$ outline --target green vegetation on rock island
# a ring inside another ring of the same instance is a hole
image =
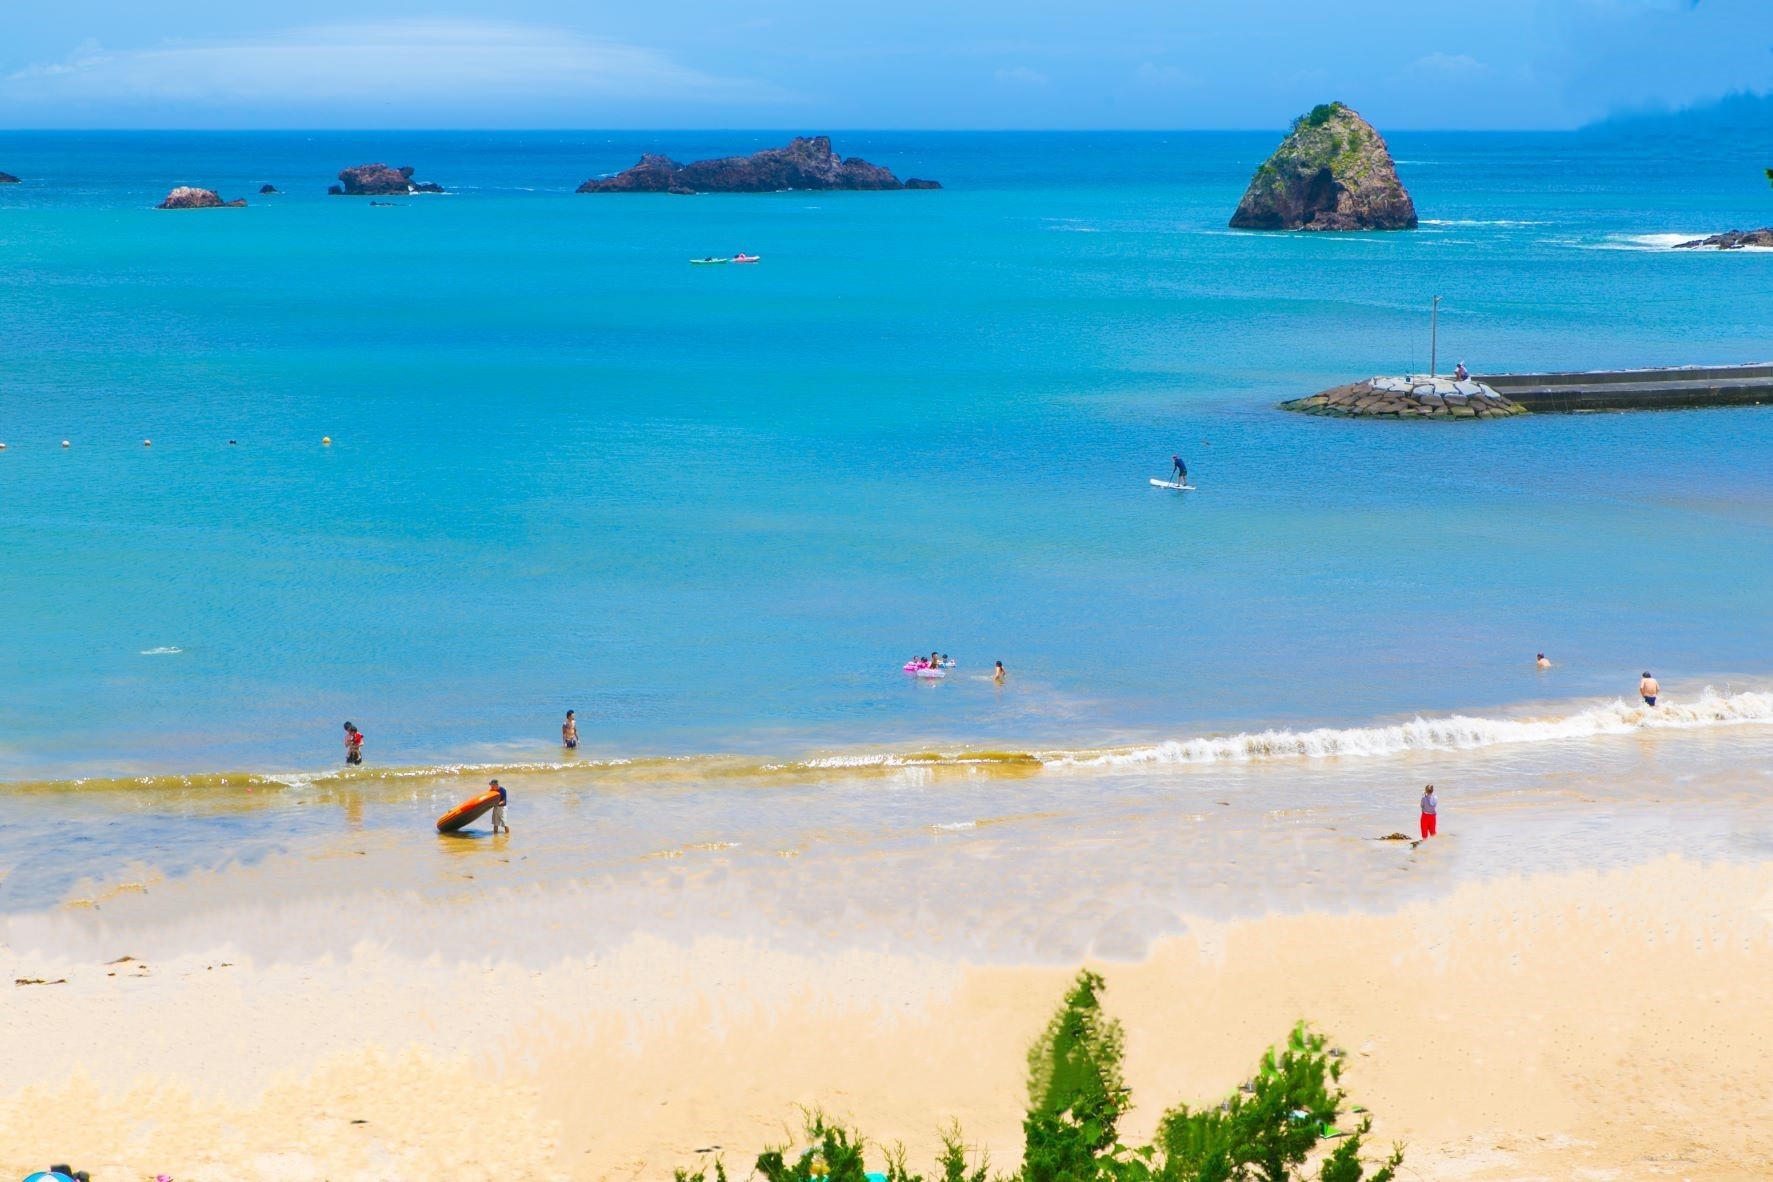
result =
[[[986,1155],[969,1155],[959,1125],[948,1126],[932,1178],[945,1182],[1304,1182],[1392,1182],[1404,1157],[1401,1145],[1376,1165],[1361,1155],[1372,1119],[1356,1106],[1359,1124],[1340,1130],[1346,1098],[1340,1087],[1341,1056],[1322,1035],[1300,1022],[1281,1046],[1268,1049],[1253,1077],[1219,1105],[1197,1111],[1180,1104],[1164,1113],[1152,1144],[1131,1148],[1120,1141],[1119,1122],[1133,1104],[1122,1078],[1123,1030],[1100,1009],[1104,978],[1085,970],[1029,1053],[1029,1094],[1021,1168],[1013,1174],[993,1174]],[[814,1111],[805,1120],[805,1147],[770,1147],[757,1156],[754,1171],[768,1182],[870,1182],[865,1164],[866,1138]],[[908,1168],[903,1146],[882,1148],[885,1182],[926,1182]],[[693,1171],[676,1170],[676,1182],[710,1182],[728,1182],[723,1161]]]

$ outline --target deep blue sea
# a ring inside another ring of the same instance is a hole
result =
[[[834,134],[838,150],[947,185],[941,192],[678,197],[573,195],[575,185],[659,149],[685,160],[781,143],[782,133],[1,134],[0,241],[0,778],[325,767],[339,761],[341,721],[355,720],[377,765],[549,756],[569,706],[595,755],[1109,744],[1630,694],[1644,668],[1677,685],[1773,682],[1773,408],[1442,423],[1348,423],[1290,416],[1275,403],[1362,376],[1427,369],[1430,297],[1442,294],[1438,361],[1487,371],[1773,360],[1773,254],[1672,252],[1668,237],[1773,224],[1773,128],[1704,135],[1404,133],[1387,137],[1424,223],[1415,233],[1336,236],[1234,233],[1224,223],[1276,134]],[[451,192],[379,206],[324,194],[341,166],[407,163]],[[177,183],[248,198],[246,210],[159,212],[152,205]],[[944,684],[916,683],[899,666],[935,648],[960,661]],[[1200,491],[1178,496],[1148,486],[1180,451]],[[691,256],[760,253],[758,266],[690,267]]]

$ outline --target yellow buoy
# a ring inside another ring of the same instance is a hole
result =
[[[323,445],[331,446],[332,440],[330,436],[325,436],[322,440]]]

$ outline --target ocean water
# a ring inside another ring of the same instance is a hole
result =
[[[1244,732],[1382,728],[1414,717],[1572,715],[1630,692],[1649,667],[1684,701],[1773,685],[1773,408],[1549,418],[1466,425],[1341,423],[1284,415],[1275,404],[1352,378],[1427,368],[1429,297],[1442,294],[1439,361],[1485,371],[1773,360],[1773,258],[1670,251],[1666,238],[1773,223],[1773,129],[1698,136],[1392,133],[1389,139],[1425,224],[1413,234],[1335,236],[1235,234],[1224,223],[1275,135],[838,133],[837,148],[949,186],[931,193],[579,198],[571,188],[656,148],[686,159],[779,143],[781,134],[0,134],[0,167],[27,179],[0,189],[0,779],[315,771],[338,763],[342,719],[364,728],[371,767],[552,761],[563,710],[578,709],[586,758],[727,754],[764,762],[828,753],[1144,747]],[[410,165],[451,192],[381,207],[323,195],[338,168],[374,159]],[[150,207],[181,182],[249,198],[246,210],[164,213]],[[936,648],[961,662],[943,684],[917,684],[899,665]],[[1180,497],[1147,486],[1180,450],[1200,490]],[[757,267],[691,268],[687,258],[745,250]]]

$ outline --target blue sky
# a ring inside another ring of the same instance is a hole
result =
[[[1551,128],[1576,126],[1624,109],[1698,104],[1733,90],[1773,90],[1773,0],[1094,0],[892,0],[876,4],[821,0],[657,0],[625,4],[547,0],[312,0],[244,5],[236,0],[78,0],[27,5],[12,0],[0,24],[0,127],[467,128],[1276,128],[1313,103],[1340,97],[1386,128]]]

